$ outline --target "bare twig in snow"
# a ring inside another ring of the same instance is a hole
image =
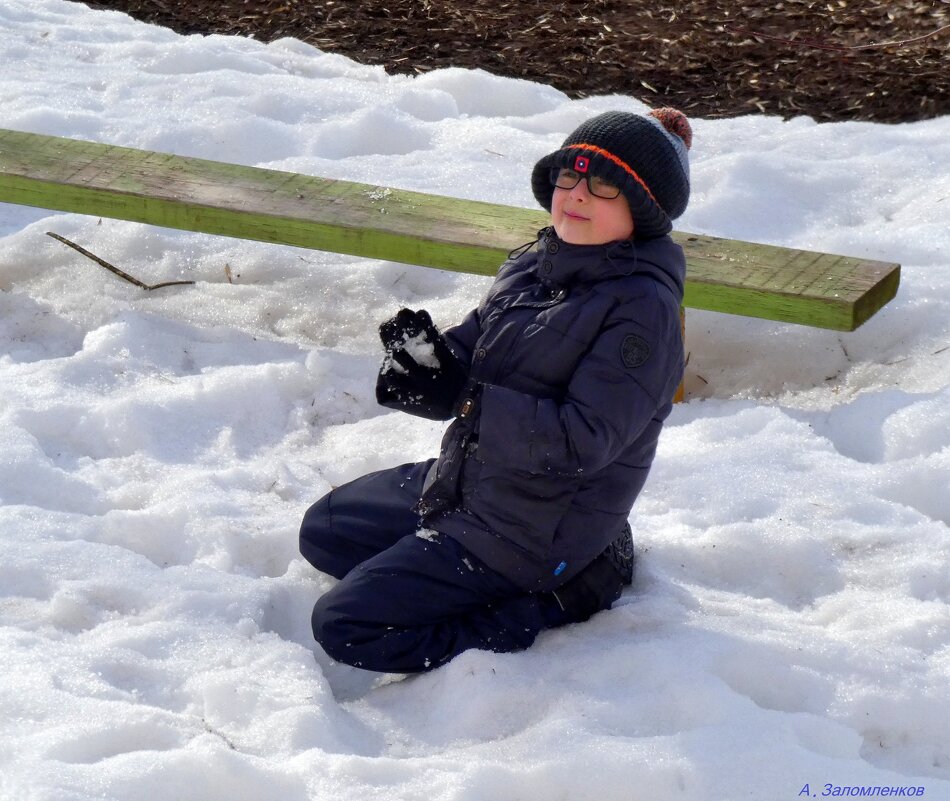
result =
[[[143,282],[109,263],[75,243],[53,232],[47,232],[47,235],[75,250],[124,280],[148,291],[170,286],[181,285],[194,285],[195,281],[173,281],[150,285]]]

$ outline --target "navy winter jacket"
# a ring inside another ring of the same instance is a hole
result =
[[[440,454],[418,507],[426,526],[452,536],[487,565],[530,592],[556,588],[587,565],[620,534],[654,459],[658,437],[685,368],[680,316],[685,270],[683,251],[668,237],[587,247],[564,243],[550,228],[543,231],[536,248],[505,263],[481,305],[445,334],[454,353],[471,368],[460,415],[446,431]]]

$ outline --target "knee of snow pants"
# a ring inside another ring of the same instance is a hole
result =
[[[450,537],[435,534],[424,537],[409,535],[379,555],[355,567],[343,580],[318,600],[312,613],[313,636],[332,659],[361,668],[384,672],[414,672],[434,669],[464,651],[473,648],[498,652],[516,651],[529,647],[541,630],[559,624],[562,614],[550,594],[530,595],[480,562]]]
[[[434,460],[418,463],[411,463],[365,475],[333,490],[311,506],[304,515],[299,534],[300,552],[308,562],[320,571],[341,579],[358,564],[386,549],[418,527],[420,517],[411,510],[420,496],[424,478]]]

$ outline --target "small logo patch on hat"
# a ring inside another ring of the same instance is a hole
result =
[[[632,334],[625,337],[621,347],[621,354],[624,365],[628,368],[637,368],[643,365],[650,357],[650,346],[646,339],[638,335]]]
[[[574,171],[581,173],[587,173],[589,166],[589,161],[588,157],[584,156],[577,156],[575,160],[574,167]]]

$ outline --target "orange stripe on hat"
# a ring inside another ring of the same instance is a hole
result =
[[[634,179],[643,189],[654,203],[662,208],[647,185],[643,180],[631,167],[618,157],[606,150],[595,145],[583,143],[567,145],[561,150],[580,149],[585,149],[602,156],[606,158],[620,167]]]

